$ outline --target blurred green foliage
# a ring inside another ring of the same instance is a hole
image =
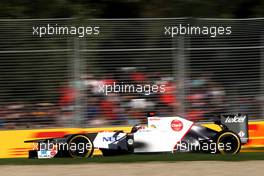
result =
[[[35,1],[27,0],[20,1],[14,0],[0,0],[0,18],[67,18],[71,17],[86,18],[113,18],[146,17],[206,17],[233,18],[256,17],[260,17],[264,15],[264,0],[236,0],[232,1],[228,0],[170,0],[163,1],[157,0],[33,0]]]

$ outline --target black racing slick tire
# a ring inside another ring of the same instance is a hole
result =
[[[87,158],[92,156],[94,149],[92,141],[86,136],[84,135],[76,135],[69,139],[69,140],[68,144],[69,148],[68,150],[71,157],[76,158]]]
[[[218,136],[217,140],[217,144],[219,153],[224,154],[229,154],[234,155],[239,153],[241,148],[241,142],[239,136],[233,132],[229,131],[224,131],[226,132],[221,132]]]

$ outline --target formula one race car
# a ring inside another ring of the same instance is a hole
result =
[[[247,143],[248,137],[248,128],[247,130],[248,119],[247,115],[236,114],[221,115],[220,121],[214,122],[220,130],[214,130],[206,127],[200,124],[194,124],[194,122],[187,120],[181,117],[148,117],[147,121],[147,125],[137,125],[133,127],[130,133],[125,133],[122,131],[104,132],[81,134],[77,134],[67,135],[61,138],[53,138],[25,141],[26,142],[36,143],[35,148],[29,152],[29,158],[42,158],[65,157],[69,157],[86,158],[92,156],[94,149],[100,149],[104,155],[110,155],[128,153],[140,153],[163,152],[169,152],[173,153],[182,152],[203,152],[210,153],[233,154],[239,153],[242,144]]]

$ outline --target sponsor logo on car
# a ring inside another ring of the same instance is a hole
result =
[[[43,158],[51,158],[50,153],[50,151],[46,150],[41,150],[39,151],[38,152],[38,158],[42,159]]]
[[[161,120],[161,119],[157,117],[153,117],[148,119],[151,121],[156,121]]]
[[[107,136],[109,137],[105,137],[101,138],[103,139],[103,142],[112,142],[117,141],[122,137],[116,136],[117,137],[113,136]]]
[[[228,116],[225,120],[225,123],[243,123],[245,121],[246,117],[246,115],[240,116],[236,115],[233,117]]]
[[[58,151],[56,149],[52,149],[54,150],[51,150],[50,154],[53,158],[57,153]]]
[[[183,124],[180,120],[174,119],[176,120],[172,120],[171,125],[172,130],[179,132],[180,131],[183,129]]]
[[[241,137],[244,137],[245,135],[246,134],[242,131],[241,131],[237,134]]]

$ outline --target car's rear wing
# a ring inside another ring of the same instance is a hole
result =
[[[221,114],[220,119],[221,124],[225,126],[230,130],[236,133],[240,138],[242,143],[244,144],[248,142],[249,135],[248,132],[248,115],[244,114],[239,114],[240,113],[236,114]]]

